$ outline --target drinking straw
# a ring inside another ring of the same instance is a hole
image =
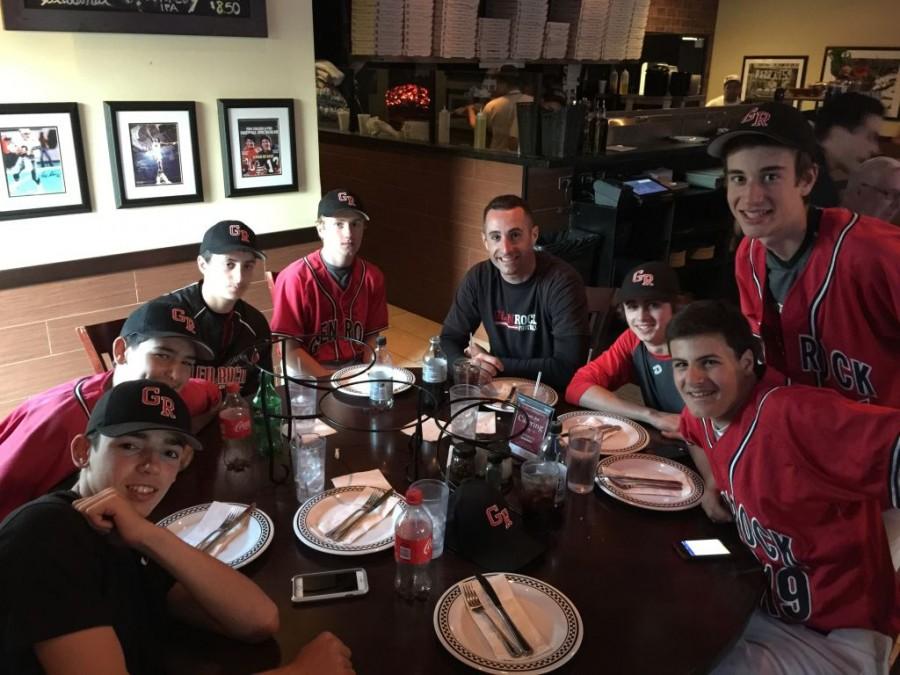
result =
[[[542,371],[539,371],[539,372],[536,379],[533,392],[533,396],[537,396],[537,395],[540,385],[542,375]]]

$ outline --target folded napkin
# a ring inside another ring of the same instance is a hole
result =
[[[533,648],[533,653],[528,659],[536,657],[548,649],[550,645],[537,629],[523,609],[514,594],[512,586],[503,574],[497,574],[486,578],[493,588],[506,611],[512,619],[518,629]],[[488,618],[482,614],[473,612],[463,600],[467,610],[497,659],[508,660],[515,658],[510,654]],[[477,593],[485,609],[499,626],[504,629],[511,641],[514,637],[505,626],[500,615],[477,581],[473,579],[470,583]]]
[[[180,533],[179,537],[184,541],[191,546],[195,546],[207,536],[223,524],[231,510],[232,504],[214,501],[210,505],[201,520],[191,528]]]
[[[380,495],[380,491],[368,486],[363,490],[352,500],[329,509],[314,526],[322,537],[358,509],[363,507],[369,496],[376,492]],[[361,537],[387,517],[400,501],[399,496],[395,495],[388,499],[372,512],[361,518],[347,535],[339,541],[346,544],[352,543]]]
[[[383,489],[392,489],[391,484],[387,481],[382,472],[378,468],[363,472],[358,472],[332,478],[332,484],[337,488],[353,485],[358,486],[365,486]]]
[[[487,411],[482,411],[478,413],[476,428],[476,433],[490,435],[496,433],[496,413]],[[441,430],[434,418],[429,417],[423,421],[422,426],[423,440],[430,442],[436,442],[440,436]],[[401,430],[406,434],[411,436],[415,431],[415,427],[412,426]]]

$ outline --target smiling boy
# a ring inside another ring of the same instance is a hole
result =
[[[709,146],[710,155],[721,157],[725,166],[728,204],[745,237],[736,251],[735,272],[742,309],[754,332],[762,338],[767,362],[798,383],[831,388],[851,399],[900,408],[900,264],[900,230],[888,224],[838,208],[817,209],[806,206],[819,169],[813,160],[816,145],[812,130],[799,110],[777,102],[752,107],[735,129],[716,138]]]
[[[880,512],[900,506],[900,410],[851,402],[831,391],[805,386],[783,386],[784,378],[759,362],[759,347],[745,318],[734,308],[716,300],[690,304],[670,321],[668,332],[675,382],[685,402],[681,425],[684,438],[704,451],[723,499],[730,510],[742,541],[759,561],[769,582],[762,609],[754,614],[742,638],[714,672],[756,674],[885,673],[894,635],[900,630],[900,595]]]

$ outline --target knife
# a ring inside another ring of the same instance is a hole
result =
[[[357,516],[347,523],[344,527],[334,534],[332,538],[336,541],[340,541],[359,523],[362,518],[376,510],[382,504],[394,494],[394,490],[386,490],[382,496],[368,508],[360,512]]]
[[[599,476],[615,484],[620,483],[628,483],[648,487],[652,487],[661,489],[680,490],[684,487],[680,481],[673,480],[649,478],[619,474],[609,474],[601,472]]]
[[[248,519],[251,513],[256,506],[255,502],[247,506],[232,523],[220,531],[209,541],[198,547],[198,550],[205,552],[211,551],[220,540]]]
[[[488,597],[500,613],[501,617],[514,635],[525,655],[533,655],[533,649],[514,623],[506,611],[492,586],[482,574],[476,572],[475,577]]]

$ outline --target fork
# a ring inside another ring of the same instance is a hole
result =
[[[469,609],[476,613],[480,613],[487,617],[495,631],[501,637],[508,652],[514,657],[519,657],[523,655],[522,650],[510,640],[494,619],[486,610],[476,592],[474,588],[471,584],[461,584],[464,599]]]
[[[366,509],[371,506],[383,495],[383,491],[376,489],[361,506],[357,508],[333,528],[324,534],[325,538],[330,538],[354,517],[358,513]]]
[[[244,509],[244,507],[237,505],[233,505],[230,509],[225,519],[220,526],[211,532],[198,543],[194,547],[204,552],[208,544],[219,534],[227,530],[238,518]]]

